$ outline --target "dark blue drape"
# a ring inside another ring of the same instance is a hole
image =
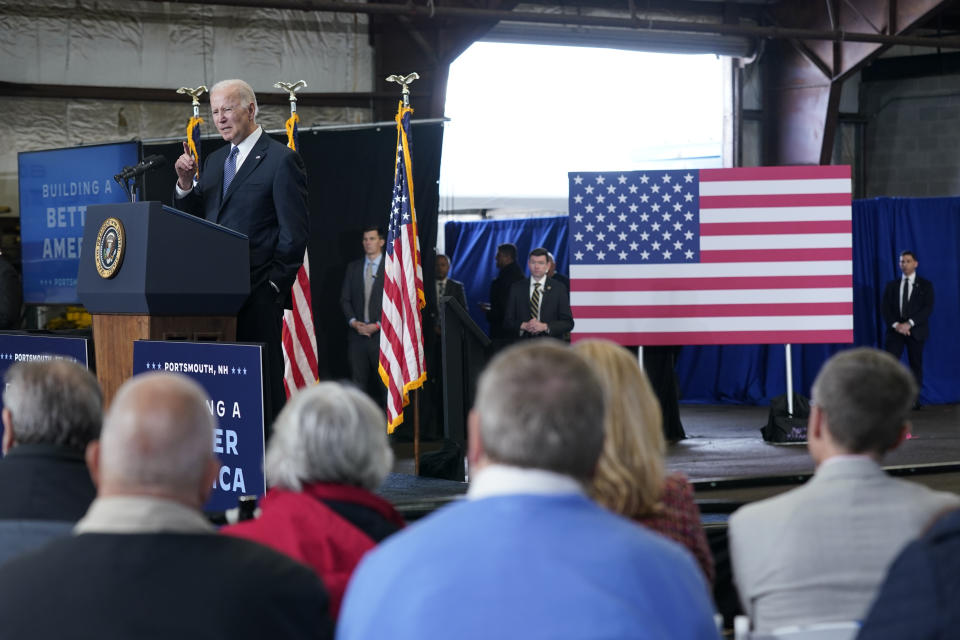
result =
[[[884,287],[887,281],[899,277],[898,252],[909,249],[916,253],[919,263],[918,272],[933,283],[936,303],[930,323],[930,336],[924,352],[924,384],[920,402],[932,404],[960,402],[960,340],[954,332],[960,312],[960,198],[881,198],[853,202],[854,345],[882,347],[884,329],[879,310]],[[677,372],[684,402],[704,403],[767,404],[786,389],[784,345],[685,346],[678,361]],[[566,216],[542,219],[446,223],[447,250],[453,263],[454,276],[465,281],[471,301],[487,300],[489,283],[496,274],[493,258],[498,243],[517,242],[521,257],[541,243],[558,256],[561,272],[566,273]],[[849,344],[792,345],[794,391],[807,395],[823,361]],[[485,318],[474,308],[473,315],[485,327]]]
[[[565,262],[567,247],[567,216],[541,218],[458,222],[448,222],[445,227],[445,250],[451,261],[450,277],[463,282],[471,316],[483,330],[489,334],[489,329],[485,314],[476,303],[489,301],[490,284],[498,273],[494,261],[497,245],[512,241],[518,248],[518,261],[526,274],[527,255],[533,248],[544,247],[553,253],[557,260],[559,273],[568,274]]]

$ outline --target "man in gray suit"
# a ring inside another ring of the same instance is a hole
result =
[[[384,269],[383,250],[385,243],[384,232],[375,226],[368,226],[363,229],[362,241],[364,256],[348,264],[342,288],[340,302],[349,327],[347,349],[352,381],[362,390],[370,395],[383,408],[386,403],[386,393],[378,372],[381,318],[384,283]]]
[[[918,392],[912,374],[889,354],[875,349],[859,348],[838,353],[826,363],[814,382],[808,429],[808,449],[817,467],[814,476],[803,486],[776,497],[740,508],[729,520],[729,538],[734,577],[742,604],[757,631],[768,632],[783,626],[863,619],[891,562],[907,543],[919,535],[939,512],[960,506],[958,497],[887,476],[879,464],[884,453],[896,447],[908,434],[907,416]]]

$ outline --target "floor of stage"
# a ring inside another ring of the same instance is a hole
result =
[[[771,444],[763,441],[759,428],[767,423],[769,408],[731,405],[681,405],[681,418],[688,438],[668,447],[667,465],[670,470],[682,471],[693,481],[813,473],[813,463],[804,444]],[[927,406],[910,414],[913,437],[885,457],[883,466],[897,466],[960,462],[960,404]]]
[[[769,407],[726,405],[681,405],[681,418],[688,438],[668,447],[667,466],[672,471],[683,471],[694,484],[697,498],[704,512],[728,513],[741,503],[763,498],[786,490],[802,482],[815,469],[804,444],[771,444],[763,441],[760,430],[768,418]],[[910,414],[913,437],[883,459],[883,465],[894,472],[935,488],[960,493],[960,404],[927,406]],[[397,457],[393,472],[379,492],[410,516],[417,517],[465,493],[467,484],[413,476],[412,444],[394,446]],[[422,452],[436,450],[438,445],[424,442]]]

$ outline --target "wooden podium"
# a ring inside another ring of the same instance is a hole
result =
[[[87,209],[77,287],[80,300],[92,315],[96,370],[107,407],[121,383],[132,376],[134,340],[234,341],[236,336],[236,313],[249,294],[249,257],[247,236],[156,202],[92,205]]]

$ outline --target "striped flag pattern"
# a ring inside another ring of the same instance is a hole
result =
[[[391,434],[403,420],[403,408],[409,403],[409,391],[422,387],[426,378],[421,311],[425,306],[422,270],[413,197],[412,169],[408,136],[412,109],[401,104],[395,119],[397,124],[397,149],[394,184],[386,246],[380,340],[379,373],[387,390],[387,431]]]
[[[305,251],[304,259],[291,290],[292,308],[284,311],[282,334],[282,346],[284,361],[284,372],[283,383],[287,398],[296,390],[315,383],[318,379],[318,355],[312,309],[310,282],[309,251]],[[295,111],[287,121],[288,147],[296,151],[298,142],[297,124],[299,119]]]
[[[576,324],[572,340],[601,337],[626,345],[849,343],[853,341],[851,174],[849,166],[806,166],[692,170],[570,173],[570,251],[571,305]]]

